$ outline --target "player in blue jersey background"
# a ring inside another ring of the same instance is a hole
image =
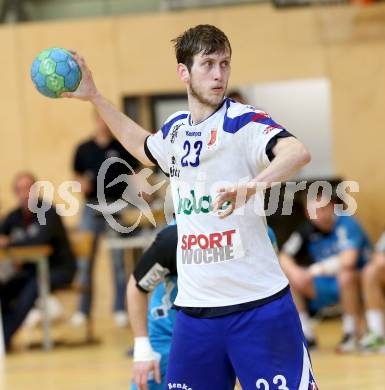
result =
[[[312,219],[306,211],[308,218],[289,238],[283,246],[280,258],[284,270],[289,279],[291,287],[299,313],[304,333],[308,341],[309,346],[315,346],[315,337],[310,322],[308,311],[316,312],[324,307],[341,303],[343,314],[343,333],[341,342],[337,347],[337,352],[348,352],[353,351],[357,348],[358,328],[358,320],[362,309],[360,295],[360,271],[369,259],[371,252],[371,244],[366,233],[356,220],[350,216],[337,216],[334,212],[334,203],[329,201],[326,205],[326,200],[322,195],[314,199],[310,199],[307,204],[307,208],[316,207],[316,218]],[[319,207],[322,202],[325,206]]]
[[[177,292],[176,256],[177,234],[177,229],[175,225],[169,225],[160,232],[151,246],[143,255],[137,264],[128,284],[128,304],[133,331],[135,337],[146,337],[146,333],[143,328],[145,324],[144,319],[147,315],[147,327],[150,346],[146,344],[148,356],[142,355],[138,349],[143,348],[143,339],[136,343],[134,351],[133,381],[139,383],[139,387],[133,382],[131,390],[143,389],[147,390],[164,390],[166,385],[166,373],[173,330],[176,318],[176,310],[172,308]],[[273,230],[268,226],[268,234],[274,249],[278,253],[277,240]],[[144,361],[136,360],[140,358],[153,359]],[[147,297],[150,292],[152,297]]]

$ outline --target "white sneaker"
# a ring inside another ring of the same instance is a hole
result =
[[[83,326],[86,322],[87,317],[84,313],[80,312],[75,312],[72,316],[70,320],[70,324],[74,327],[79,327]]]
[[[49,319],[53,322],[58,320],[62,317],[63,313],[63,309],[62,305],[59,300],[55,297],[51,295],[47,300],[47,310]],[[42,320],[42,315],[41,302],[39,298],[36,302],[35,307],[30,310],[24,322],[24,325],[29,328],[33,328],[40,324]]]
[[[375,333],[370,332],[368,333],[362,337],[359,343],[360,349],[362,352],[369,353],[385,353],[385,342],[384,338],[375,334]]]
[[[114,321],[117,327],[124,327],[128,326],[128,316],[126,312],[124,311],[118,311],[114,313]]]
[[[55,321],[59,319],[63,316],[64,311],[63,307],[61,303],[56,297],[52,295],[48,297],[47,304],[47,309],[49,317],[51,321]],[[40,308],[40,304],[39,302],[39,306]]]
[[[342,339],[338,345],[337,344],[336,351],[338,353],[349,353],[356,352],[358,349],[358,343],[357,339],[355,335],[348,334],[344,334],[346,335],[343,335]]]

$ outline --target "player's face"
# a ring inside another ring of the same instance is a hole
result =
[[[311,222],[323,232],[329,232],[333,229],[335,222],[334,207],[332,202],[330,202],[325,206],[321,207],[317,207],[316,203],[309,202],[308,208],[313,206],[316,214],[316,218],[311,219]]]
[[[19,178],[18,178],[16,182],[14,184],[14,192],[17,198],[19,204],[22,208],[27,209],[28,207],[28,200],[30,195],[30,191],[33,184],[34,184],[34,180],[31,177],[27,176],[23,176]]]
[[[197,100],[201,104],[215,108],[222,102],[226,91],[231,69],[230,64],[231,57],[229,51],[225,51],[206,55],[200,53],[194,56],[193,64],[191,68],[188,86],[190,95]]]

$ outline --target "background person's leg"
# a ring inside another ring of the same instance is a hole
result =
[[[90,315],[92,305],[93,293],[93,278],[92,278],[100,234],[104,231],[105,222],[103,218],[97,215],[96,211],[85,205],[83,210],[79,228],[82,231],[92,232],[94,235],[93,245],[90,258],[89,259],[81,258],[77,259],[77,264],[78,266],[76,279],[79,283],[83,290],[80,296],[79,305],[79,312],[74,315],[72,319],[72,323],[76,323],[75,319],[82,316],[83,318]]]
[[[8,303],[7,310],[3,312],[4,342],[7,348],[10,344],[12,337],[21,325],[26,317],[28,313],[33,306],[38,296],[38,288],[36,275],[29,273],[21,273],[14,279],[8,284],[7,298],[2,296],[2,301],[6,299],[10,299],[13,301]]]
[[[337,348],[337,352],[351,352],[356,350],[358,341],[358,327],[360,316],[362,313],[361,307],[360,286],[360,278],[359,271],[355,269],[342,269],[337,276],[340,294],[340,300],[342,308],[342,314],[343,336],[341,342]]]

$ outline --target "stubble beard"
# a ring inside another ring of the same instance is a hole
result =
[[[209,98],[204,97],[202,93],[200,93],[198,89],[194,87],[194,84],[192,79],[191,82],[189,86],[189,91],[191,96],[193,97],[200,103],[211,108],[216,109],[220,104],[222,102],[225,95],[226,88],[224,89],[224,93],[216,98],[209,99]]]

